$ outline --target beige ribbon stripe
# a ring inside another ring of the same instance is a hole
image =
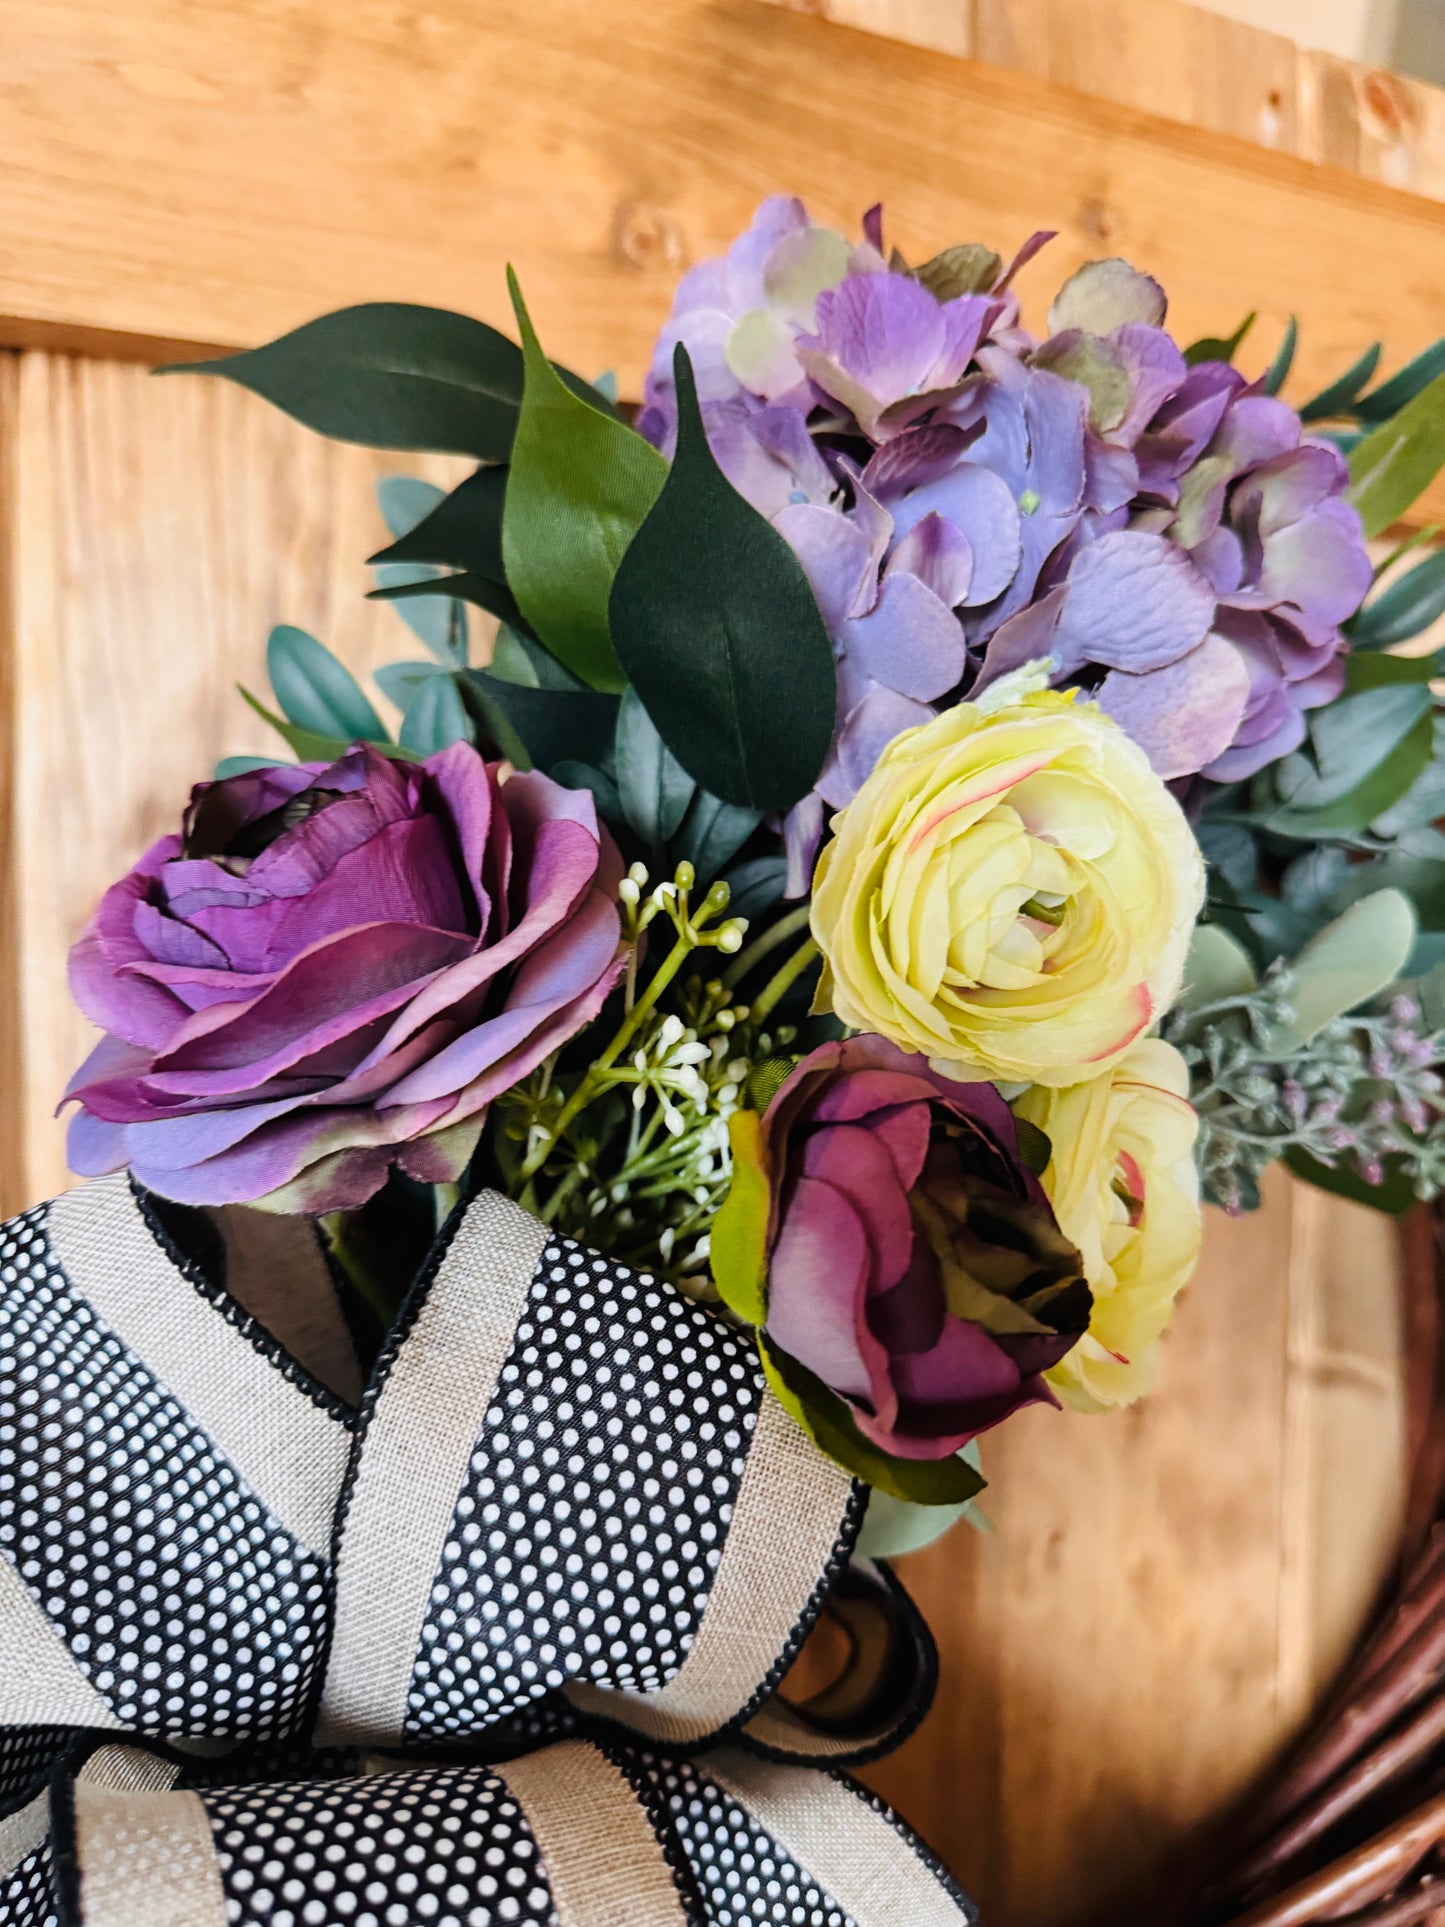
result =
[[[6,1557],[0,1554],[0,1726],[69,1725],[106,1730],[121,1724],[101,1695],[81,1671],[65,1643]]]
[[[84,1927],[227,1927],[228,1916],[210,1828],[203,1802],[195,1792],[151,1791],[138,1798],[134,1794],[86,1784],[82,1778],[75,1786],[75,1841],[80,1890],[79,1918]]]
[[[77,1774],[77,1783],[92,1783],[112,1789],[163,1790],[170,1788],[180,1771],[177,1765],[137,1748],[118,1745],[103,1745],[95,1750]],[[50,1805],[48,1788],[24,1807],[0,1821],[0,1879],[8,1878],[26,1857],[43,1843],[50,1832]]]
[[[560,1927],[688,1927],[688,1915],[660,1845],[636,1792],[616,1766],[587,1742],[569,1740],[496,1769],[520,1805],[537,1844]]]
[[[695,1741],[725,1726],[751,1698],[785,1650],[832,1556],[852,1495],[852,1476],[825,1457],[765,1388],[721,1560],[694,1643],[675,1676],[654,1693],[616,1692],[583,1683],[571,1684],[567,1694],[580,1709],[617,1719],[647,1736],[682,1743]]]
[[[335,1508],[349,1453],[351,1435],[342,1421],[325,1411],[269,1361],[183,1273],[153,1235],[123,1172],[63,1193],[48,1205],[47,1230],[53,1251],[78,1293],[121,1340],[147,1366],[228,1459],[280,1523],[314,1553],[328,1553]]]
[[[945,1886],[881,1814],[845,1785],[814,1769],[778,1766],[727,1748],[701,1761],[697,1770],[737,1801],[859,1927],[959,1927],[965,1916]]]
[[[550,1232],[546,1226],[501,1196],[486,1191],[471,1205],[442,1261],[431,1290],[382,1387],[364,1439],[337,1560],[335,1625],[318,1737],[328,1742],[397,1742],[402,1738],[411,1678],[443,1546],[473,1451]]]
[[[0,1881],[7,1880],[25,1859],[46,1841],[50,1827],[49,1795],[47,1789],[23,1807],[0,1820]]]

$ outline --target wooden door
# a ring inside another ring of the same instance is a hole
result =
[[[106,10],[12,4],[0,29],[10,111],[0,117],[0,526],[0,882],[0,1183],[12,1211],[66,1184],[56,1101],[88,1041],[64,989],[64,955],[101,888],[175,821],[188,788],[222,753],[270,746],[233,685],[261,686],[267,628],[291,620],[322,636],[359,672],[409,649],[397,615],[364,602],[364,557],[382,538],[373,485],[386,472],[449,478],[451,465],[327,445],[227,385],[145,372],[148,344],[257,340],[324,307],[372,295],[431,300],[499,317],[502,248],[519,252],[550,340],[581,367],[618,366],[631,389],[679,268],[723,242],[761,192],[796,185],[841,221],[881,193],[914,246],[1060,221],[1062,266],[1109,245],[1165,268],[1185,329],[1228,326],[1250,305],[1300,309],[1316,369],[1383,331],[1397,360],[1434,328],[1445,247],[1438,207],[1276,154],[1025,78],[733,0],[682,0],[596,12],[565,0],[475,10],[451,0],[426,12],[297,0],[255,13],[157,0]],[[1107,1421],[1029,1411],[987,1443],[989,1537],[961,1530],[906,1570],[943,1649],[939,1705],[918,1736],[869,1775],[944,1852],[1001,1927],[1151,1918],[1157,1880],[1295,1727],[1348,1645],[1389,1562],[1401,1504],[1403,1362],[1393,1226],[1280,1179],[1255,1218],[1215,1220],[1152,1402]],[[893,0],[911,38],[927,40],[934,0]]]

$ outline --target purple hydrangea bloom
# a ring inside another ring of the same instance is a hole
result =
[[[425,1182],[457,1180],[476,1145],[488,1104],[596,1015],[622,967],[616,892],[621,863],[587,792],[570,792],[537,772],[501,777],[470,745],[457,744],[416,765],[359,746],[332,765],[277,766],[196,787],[180,833],[163,838],[105,896],[70,957],[71,986],[83,1011],[106,1032],[66,1092],[81,1105],[68,1134],[71,1166],[87,1177],[128,1166],[149,1189],[193,1205],[253,1202],[310,1213],[357,1207],[382,1184],[392,1163]]]

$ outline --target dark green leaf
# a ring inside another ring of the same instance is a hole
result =
[[[472,740],[472,728],[453,675],[440,673],[419,684],[404,716],[399,734],[402,745],[422,757],[427,757],[457,742]]]
[[[1274,360],[1263,378],[1263,391],[1270,396],[1278,395],[1292,367],[1298,336],[1298,324],[1296,315],[1290,314],[1281,343]]]
[[[1024,1165],[1036,1176],[1041,1176],[1050,1163],[1053,1152],[1052,1144],[1046,1133],[1030,1120],[1016,1116],[1015,1121],[1018,1139],[1019,1155]]]
[[[1308,421],[1335,418],[1349,411],[1351,405],[1373,375],[1380,359],[1381,345],[1377,342],[1370,347],[1339,377],[1303,404],[1299,410],[1301,420]]]
[[[1441,374],[1445,372],[1445,337],[1442,337],[1368,395],[1359,400],[1354,411],[1364,420],[1374,422],[1386,420],[1404,406]]]
[[[725,878],[731,889],[729,913],[754,922],[781,900],[787,877],[787,861],[781,854],[770,853],[742,861],[727,871]]]
[[[1352,625],[1352,638],[1356,648],[1377,649],[1405,642],[1423,631],[1445,613],[1445,547],[1423,560],[1372,600],[1356,617]]]
[[[523,619],[506,585],[475,574],[420,575],[421,565],[388,564],[379,566],[378,575],[393,577],[369,593],[368,599],[392,602],[403,605],[433,600],[444,609],[448,601],[467,602],[484,609],[515,628]],[[440,619],[433,619],[430,636],[404,606],[398,610],[437,654],[431,635],[441,638]],[[438,657],[450,666],[457,660],[451,653],[450,640],[444,645],[449,653]]]
[[[761,822],[761,813],[726,803],[711,793],[699,790],[695,795],[674,841],[674,854],[693,863],[700,886],[705,888],[725,867]]]
[[[615,754],[618,788],[624,815],[633,832],[654,850],[659,852],[675,836],[697,787],[667,749],[634,689],[624,691],[618,712]]]
[[[464,687],[491,727],[494,738],[500,742],[499,728],[504,729],[521,746],[526,763],[550,773],[561,760],[596,764],[613,742],[619,699],[596,691],[535,688],[504,681],[484,670],[465,671]]]
[[[956,1455],[936,1460],[899,1459],[888,1455],[862,1436],[844,1402],[805,1367],[775,1347],[760,1332],[759,1345],[765,1372],[775,1395],[825,1454],[872,1486],[914,1503],[935,1505],[956,1504],[976,1496],[986,1484],[980,1473]]]
[[[1390,1215],[1401,1215],[1418,1201],[1418,1195],[1397,1159],[1386,1160],[1384,1181],[1379,1185],[1369,1185],[1352,1165],[1343,1160],[1335,1166],[1324,1165],[1297,1146],[1285,1152],[1282,1162],[1299,1178],[1322,1190]]]
[[[211,361],[178,365],[158,372],[212,373],[237,381],[323,435],[377,447],[467,454],[489,461],[506,460],[515,430],[522,390],[522,357],[516,345],[484,323],[448,311],[402,303],[367,303],[325,315],[260,348]]]
[[[663,456],[617,418],[583,402],[563,384],[541,350],[511,270],[508,279],[523,341],[525,388],[506,495],[502,534],[506,579],[527,622],[561,661],[592,688],[619,692],[626,682],[609,633],[608,602],[619,563],[657,497],[668,470]]]
[[[480,467],[447,496],[433,489],[436,499],[428,511],[397,534],[397,539],[368,559],[373,564],[404,562],[438,564],[505,583],[501,536],[502,517],[508,473],[506,466]],[[414,484],[415,488],[431,488],[426,484]],[[382,484],[382,488],[395,487],[397,483]]]
[[[268,676],[279,707],[288,721],[322,739],[389,741],[385,726],[353,676],[328,649],[306,632],[290,625],[279,625],[272,629],[267,646]]]
[[[1207,337],[1199,339],[1184,350],[1186,364],[1193,366],[1206,361],[1230,362],[1257,319],[1257,311],[1251,310],[1229,338]]]
[[[1337,802],[1353,791],[1396,747],[1431,706],[1429,692],[1407,675],[1400,684],[1364,689],[1312,713],[1310,732],[1317,767],[1311,771],[1307,757],[1292,757],[1280,766],[1277,781],[1281,799],[1294,810],[1312,810]]]
[[[1445,374],[1439,375],[1400,411],[1364,438],[1350,453],[1351,485],[1348,498],[1360,513],[1367,538],[1377,536],[1399,519],[1428,486],[1445,461]]]
[[[784,810],[810,789],[829,750],[837,701],[832,646],[808,581],[788,544],[726,481],[708,446],[687,351],[679,344],[675,359],[679,420],[677,455],[661,494],[623,561],[612,595],[612,630],[621,662],[671,751],[701,786],[730,803],[760,810]]]
[[[617,785],[608,773],[590,764],[570,759],[562,759],[553,765],[549,773],[555,781],[569,789],[591,791],[599,816],[610,823],[620,825],[623,821],[622,807]]]

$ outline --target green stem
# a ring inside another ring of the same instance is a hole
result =
[[[574,1163],[562,1178],[542,1208],[540,1215],[544,1223],[553,1224],[561,1207],[576,1188],[582,1177],[581,1163]]]
[[[804,903],[765,931],[750,945],[740,952],[722,974],[722,983],[729,988],[737,984],[757,962],[778,945],[807,926],[811,905]]]
[[[776,1005],[819,954],[819,948],[815,940],[810,937],[778,970],[750,1005],[749,1023],[755,1029],[763,1023]]]

